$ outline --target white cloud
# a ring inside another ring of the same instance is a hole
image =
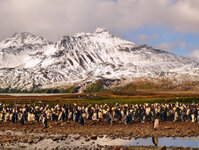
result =
[[[190,32],[199,33],[199,1],[197,0],[157,0],[117,0],[117,2],[110,0],[0,0],[0,40],[15,32],[27,31],[43,35],[51,39],[57,40],[58,37],[64,35],[82,31],[87,32],[93,32],[97,26],[104,27],[108,29],[114,29],[121,32],[130,29],[135,29],[147,24],[151,26],[161,25],[171,27],[176,31],[189,33]]]
[[[192,51],[190,55],[189,53],[189,57],[190,57],[199,61],[199,49],[196,49]]]

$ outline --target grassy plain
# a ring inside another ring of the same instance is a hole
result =
[[[87,93],[79,94],[66,94],[50,95],[52,94],[46,95],[38,95],[40,94],[34,95],[20,95],[22,94],[16,95],[0,95],[0,103],[3,103],[10,104],[16,103],[23,104],[21,103],[28,104],[38,103],[55,104],[59,103],[64,104],[69,104],[73,103],[84,104],[100,104],[105,103],[109,104],[120,103],[136,104],[147,103],[164,103],[177,102],[175,101],[186,103],[199,103],[199,93],[197,92],[153,92],[155,91],[147,92],[141,91],[138,91],[134,92],[111,92],[93,93],[85,94]]]

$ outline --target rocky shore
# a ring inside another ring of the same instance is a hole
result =
[[[99,122],[89,121],[85,122],[85,125],[81,125],[72,121],[67,121],[69,122],[49,122],[48,124],[48,128],[44,128],[42,124],[42,123],[27,122],[23,127],[20,123],[16,123],[6,122],[7,123],[1,122],[0,125],[0,131],[10,130],[15,131],[21,131],[29,133],[42,133],[63,134],[78,134],[83,136],[92,135],[104,135],[121,138],[125,137],[136,138],[143,138],[155,136],[162,137],[174,137],[195,136],[199,136],[199,124],[197,123],[193,123],[188,121],[186,122],[173,122],[171,121],[161,122],[159,127],[158,130],[153,130],[153,126],[152,123],[148,122],[144,123],[135,123],[127,125],[124,124],[124,122],[120,122],[114,123],[111,125],[107,125],[106,122]]]

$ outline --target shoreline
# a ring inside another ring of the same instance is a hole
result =
[[[109,150],[110,149],[136,149],[140,150],[149,149],[156,149],[158,150],[163,147],[162,145],[156,146],[126,146],[122,145],[118,146],[114,145],[103,145],[95,144],[96,139],[104,138],[108,138],[112,140],[122,139],[123,140],[127,140],[143,138],[144,139],[155,136],[159,138],[170,137],[199,137],[199,124],[190,122],[173,122],[171,121],[161,122],[160,126],[157,131],[152,129],[152,123],[147,122],[145,123],[135,123],[126,125],[122,122],[116,123],[112,125],[107,125],[103,122],[95,123],[87,121],[84,126],[83,126],[72,121],[67,122],[49,122],[47,129],[43,127],[42,123],[34,123],[28,122],[23,126],[18,123],[13,124],[12,122],[0,123],[0,146],[8,149],[10,145],[16,147],[17,144],[22,143],[22,147],[17,148],[29,148],[32,144],[36,144],[39,149],[39,142],[43,142],[46,140],[50,140],[58,144],[63,142],[68,138],[72,141],[77,141],[80,139],[84,138],[83,142],[78,142],[81,144],[76,146],[72,145],[72,147],[69,143],[65,145],[65,149],[87,149],[92,148],[89,146],[79,146],[83,143],[88,143],[90,141],[92,147],[96,148],[100,149],[104,148]],[[180,149],[186,150],[193,149],[199,149],[197,148],[183,147],[177,146],[171,146],[166,147],[173,150]],[[77,137],[69,138],[72,135],[78,135]],[[45,144],[47,145],[51,143]]]

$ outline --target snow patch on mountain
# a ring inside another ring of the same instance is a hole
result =
[[[28,61],[31,60],[33,56],[39,54],[39,52],[42,52],[49,48],[50,45],[52,48],[53,43],[47,40],[42,37],[31,34],[31,33],[24,32],[22,33],[15,33],[12,37],[8,38],[7,39],[0,42],[0,68],[13,68],[17,67],[21,65],[24,65],[24,67],[28,67],[33,66],[33,67],[35,66],[30,64],[34,61]]]
[[[13,35],[12,37],[0,42],[0,87],[4,88],[8,87],[20,89],[41,88],[54,87],[52,86],[78,84],[82,86],[87,85],[87,82],[93,82],[99,79],[108,79],[126,81],[131,81],[141,77],[154,78],[161,78],[166,77],[171,79],[173,78],[177,78],[182,81],[185,79],[198,80],[199,72],[199,66],[198,62],[188,58],[175,55],[162,50],[155,49],[152,47],[145,45],[139,45],[119,38],[113,35],[105,29],[98,27],[94,33],[77,33],[72,36],[63,36],[57,43],[53,43],[39,36],[28,33],[18,33]]]

